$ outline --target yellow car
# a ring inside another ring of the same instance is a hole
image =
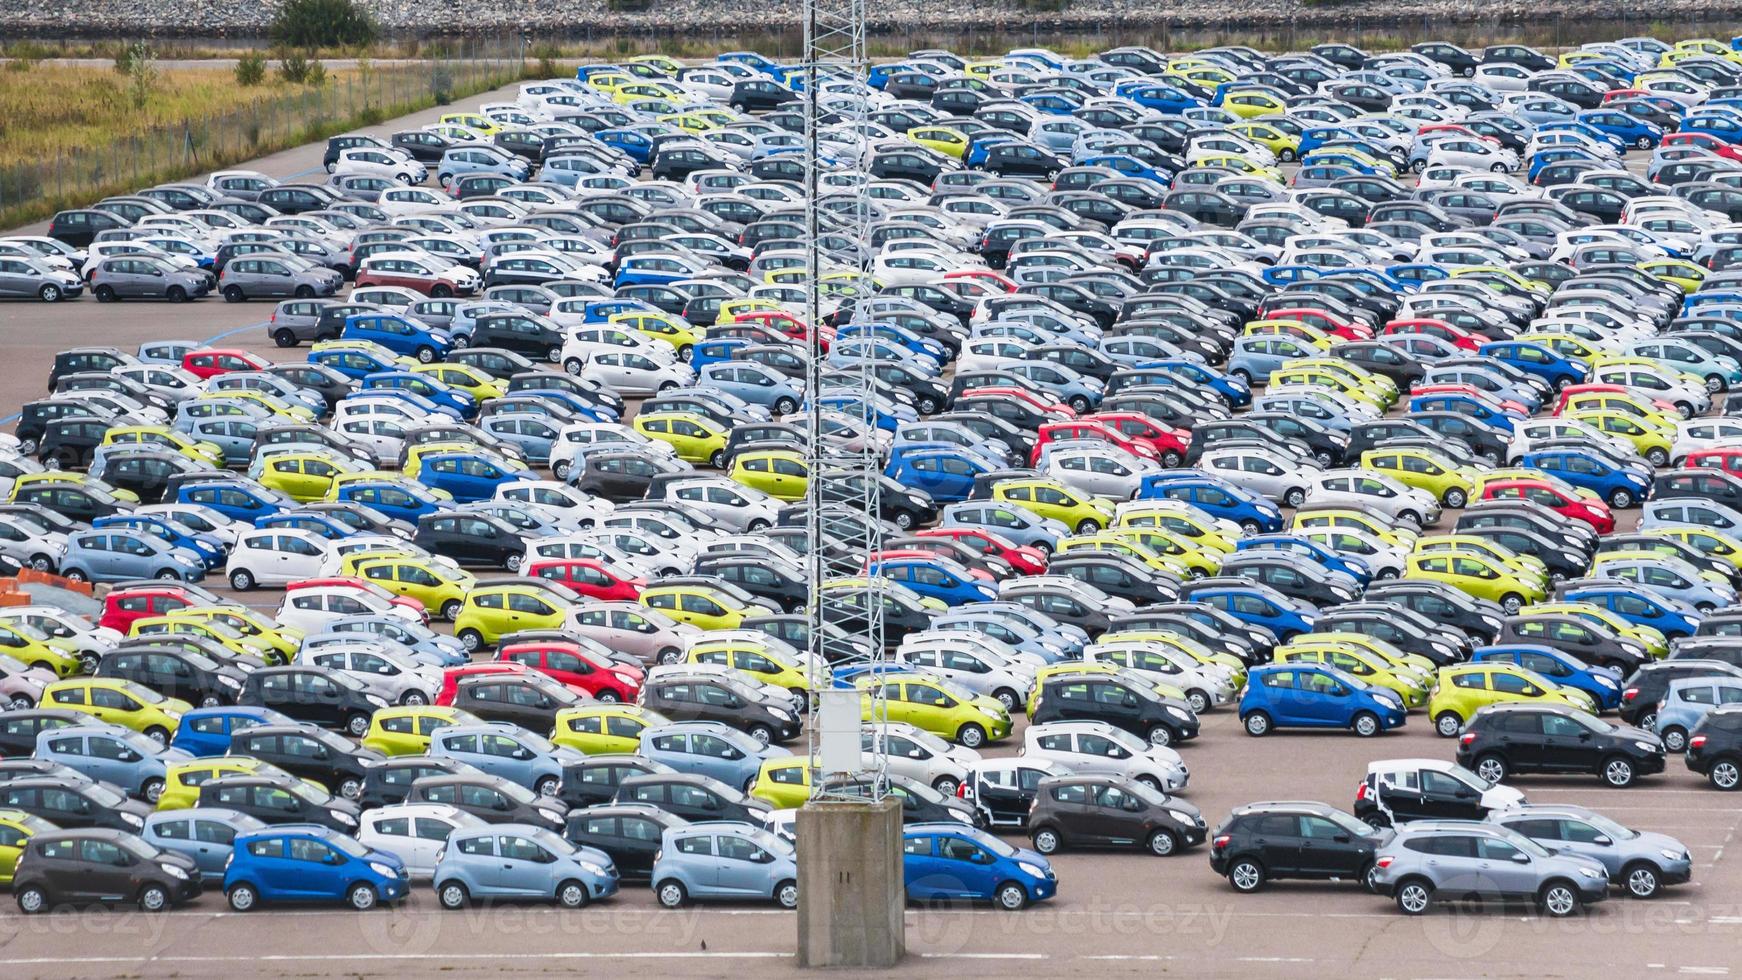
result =
[[[1315,327],[1294,319],[1266,319],[1246,322],[1242,331],[1242,336],[1270,336],[1293,341],[1298,354],[1284,347],[1281,352],[1286,355],[1301,357],[1315,356],[1314,352],[1320,352],[1328,350],[1335,345],[1336,339]]]
[[[1106,532],[1098,532],[1061,539],[1055,552],[1061,557],[1071,554],[1102,553],[1127,558],[1150,569],[1183,578],[1185,571],[1184,565],[1160,554],[1142,542],[1112,535]]]
[[[166,697],[133,681],[113,678],[75,678],[53,682],[45,686],[39,706],[46,709],[61,709],[80,712],[142,733],[166,745],[182,715],[192,708],[186,701]]]
[[[768,614],[767,607],[742,600],[719,589],[702,585],[662,584],[656,580],[643,590],[639,600],[642,605],[658,610],[673,620],[690,624],[704,630],[723,630],[738,629],[746,618]]]
[[[1320,649],[1349,650],[1369,656],[1396,672],[1421,677],[1425,691],[1439,666],[1434,661],[1422,655],[1405,652],[1386,640],[1350,631],[1333,630],[1320,633],[1299,634],[1287,643],[1286,648],[1303,650]]]
[[[811,758],[796,755],[771,758],[764,760],[748,792],[750,796],[767,802],[775,808],[784,809],[801,807],[810,800],[813,767]]]
[[[389,756],[427,754],[432,733],[437,729],[448,726],[481,724],[482,720],[465,710],[450,706],[428,705],[397,705],[379,709],[372,715],[369,728],[362,740],[363,745]]]
[[[637,80],[635,76],[623,71],[593,72],[585,79],[584,84],[604,94],[613,95],[621,86],[633,83]]]
[[[1012,727],[1010,714],[996,698],[976,695],[942,678],[920,673],[900,673],[860,678],[856,686],[867,695],[862,698],[862,721],[869,722],[882,720],[873,717],[873,702],[869,693],[873,685],[881,685],[889,721],[906,723],[974,750],[1008,737]]]
[[[1423,707],[1427,703],[1429,686],[1419,675],[1397,671],[1376,657],[1361,651],[1328,647],[1310,648],[1279,648],[1274,652],[1273,662],[1300,662],[1325,663],[1358,677],[1369,684],[1393,691],[1403,700],[1406,710]]]
[[[167,764],[164,787],[156,802],[156,810],[170,810],[192,808],[198,805],[200,786],[213,779],[233,775],[283,775],[294,779],[277,766],[250,756],[221,756],[196,758]],[[304,779],[312,785],[321,785],[313,781]]]
[[[656,116],[675,111],[676,103],[684,99],[682,91],[662,83],[638,79],[618,85],[612,95],[613,102],[642,111],[648,111],[648,106],[658,106],[653,111]]]
[[[1300,137],[1266,121],[1249,119],[1227,126],[1228,130],[1270,150],[1282,162],[1292,161],[1298,156]]]
[[[468,365],[444,363],[418,364],[410,369],[417,373],[428,375],[453,389],[465,392],[481,404],[485,400],[504,396],[506,389],[503,383],[478,369]]]
[[[1638,265],[1639,269],[1654,277],[1677,286],[1686,294],[1697,290],[1707,274],[1707,270],[1697,264],[1683,259],[1664,257],[1643,262]]]
[[[1650,626],[1634,623],[1609,609],[1589,602],[1575,601],[1543,602],[1528,609],[1531,614],[1565,614],[1575,616],[1597,625],[1605,627],[1619,636],[1635,641],[1645,648],[1646,652],[1655,659],[1660,659],[1668,655],[1669,639],[1662,631]]]
[[[1576,393],[1567,399],[1561,413],[1568,416],[1588,412],[1612,412],[1635,417],[1644,424],[1655,428],[1673,431],[1676,426],[1676,419],[1652,405],[1648,397],[1629,393],[1601,392]],[[1592,365],[1594,371],[1615,362],[1605,358],[1598,358]]]
[[[809,479],[803,453],[795,450],[772,449],[743,452],[734,457],[729,476],[734,481],[784,501],[801,500],[807,492]]]
[[[1020,478],[996,482],[991,491],[991,498],[1022,508],[1039,517],[1057,520],[1081,535],[1105,529],[1114,518],[1115,508],[1111,501],[1086,495],[1054,480],[1041,478]]]
[[[1451,533],[1430,535],[1419,538],[1415,544],[1414,551],[1420,553],[1439,551],[1469,551],[1484,555],[1503,564],[1516,574],[1531,577],[1546,584],[1550,579],[1546,564],[1536,555],[1521,555],[1509,547],[1479,535]]]
[[[1562,417],[1586,423],[1606,434],[1623,438],[1629,441],[1637,452],[1654,466],[1663,466],[1669,462],[1674,432],[1673,426],[1667,431],[1647,420],[1616,411],[1562,412]]]
[[[761,312],[783,312],[784,308],[779,304],[767,299],[753,298],[732,298],[721,301],[715,325],[726,325],[737,322],[739,318],[747,314]]]
[[[1720,559],[1742,571],[1742,539],[1727,531],[1695,525],[1674,525],[1643,530],[1639,533],[1674,539],[1682,542],[1713,558]]]
[[[1543,585],[1518,574],[1503,564],[1479,553],[1467,551],[1451,551],[1409,555],[1406,560],[1403,579],[1423,579],[1447,583],[1473,596],[1499,603],[1509,615],[1518,613],[1525,605],[1543,600],[1547,592]]]
[[[56,825],[34,815],[15,809],[0,809],[0,886],[11,887],[17,863],[29,841],[35,835],[59,829]]]
[[[664,411],[636,415],[633,425],[636,430],[649,438],[671,445],[679,458],[692,463],[704,463],[717,469],[725,467],[725,450],[730,432],[705,417],[689,412]]]
[[[1231,675],[1237,689],[1243,685],[1248,665],[1232,654],[1213,651],[1199,641],[1178,633],[1161,630],[1146,630],[1132,629],[1106,632],[1096,639],[1100,645],[1119,644],[1157,644],[1184,654],[1200,664],[1214,665],[1227,671]]]
[[[1284,183],[1280,171],[1273,167],[1255,163],[1243,156],[1231,153],[1207,155],[1199,158],[1193,164],[1197,166],[1225,168],[1241,175],[1257,177],[1279,184]]]
[[[1444,667],[1440,670],[1427,709],[1438,734],[1448,738],[1457,736],[1477,710],[1490,704],[1516,702],[1562,704],[1594,713],[1597,705],[1588,693],[1568,687],[1561,687],[1539,674],[1522,667],[1502,662],[1481,662]]]
[[[494,136],[502,127],[487,117],[477,113],[451,113],[442,115],[438,120],[439,123],[466,128],[487,136]]]
[[[632,311],[612,315],[608,320],[611,324],[635,330],[647,337],[667,344],[685,362],[689,361],[695,344],[701,339],[697,330],[687,322],[674,315],[662,312],[644,311]]]
[[[729,666],[745,673],[758,683],[774,685],[794,692],[806,692],[809,688],[809,676],[805,664],[753,640],[734,638],[698,640],[691,645],[686,657],[688,662]]]
[[[166,615],[137,618],[129,626],[129,636],[150,636],[166,634],[188,635],[208,640],[222,647],[229,653],[248,662],[264,663],[276,652],[266,642],[250,639],[237,630],[215,619],[203,619]]]
[[[915,143],[939,153],[958,160],[962,159],[968,147],[968,138],[958,130],[942,126],[921,126],[906,130],[906,136]]]
[[[265,663],[269,665],[287,665],[300,649],[304,634],[300,629],[279,624],[264,614],[241,605],[221,604],[202,606],[188,606],[163,613],[164,618],[216,622],[236,632],[247,642],[267,649]]]
[[[1268,381],[1269,388],[1277,388],[1286,385],[1307,385],[1328,388],[1382,411],[1388,407],[1383,400],[1359,385],[1352,384],[1343,378],[1324,371],[1311,368],[1281,367],[1272,372]]]
[[[1167,500],[1134,501],[1119,507],[1114,527],[1157,528],[1166,530],[1201,548],[1216,551],[1225,555],[1237,550],[1239,535],[1233,525],[1226,526],[1200,509],[1184,502]]]
[[[1106,537],[1141,544],[1159,556],[1168,564],[1182,569],[1191,577],[1214,575],[1219,571],[1225,553],[1218,549],[1196,541],[1185,535],[1164,527],[1129,527],[1114,526],[1090,538]]]
[[[177,431],[166,426],[146,425],[113,426],[106,430],[101,445],[149,445],[171,450],[214,469],[222,469],[226,465],[222,449],[216,445],[208,442],[196,441]]]
[[[658,712],[632,704],[614,703],[593,703],[558,710],[551,736],[552,742],[586,754],[632,754],[639,751],[641,731],[646,728],[669,724],[670,720]]]
[[[467,595],[476,584],[476,576],[443,559],[422,557],[381,557],[364,552],[360,559],[356,553],[346,556],[341,563],[341,574],[357,576],[395,593],[418,600],[433,614],[451,622],[459,616]]]
[[[1399,392],[1397,385],[1390,378],[1367,370],[1353,363],[1327,356],[1295,360],[1284,363],[1283,367],[1315,369],[1325,371],[1343,379],[1348,384],[1385,400],[1387,404],[1395,401]]]
[[[695,133],[704,133],[719,128],[720,124],[713,120],[696,113],[680,112],[658,116],[656,121],[683,131]]]
[[[634,56],[628,59],[627,64],[649,66],[666,75],[675,75],[685,67],[675,59],[667,55],[655,54],[648,54]]]
[[[1224,110],[1242,119],[1251,119],[1259,117],[1286,114],[1288,104],[1282,99],[1265,91],[1235,89],[1225,93],[1222,104]]]
[[[14,478],[8,501],[15,503],[24,500],[28,502],[34,496],[23,493],[28,489],[45,485],[68,484],[96,489],[118,500],[130,503],[139,503],[137,494],[129,490],[113,487],[82,473],[60,470],[52,470],[38,473],[23,473]]]
[[[196,396],[196,400],[213,399],[229,399],[254,403],[268,410],[275,416],[291,419],[298,422],[314,422],[316,413],[302,405],[293,405],[276,396],[266,392],[249,389],[227,389],[209,392]]]
[[[367,472],[370,468],[363,464],[330,452],[312,451],[291,451],[272,454],[263,463],[258,480],[264,486],[282,493],[299,503],[324,500],[334,485],[334,480],[342,474]]]
[[[1411,548],[1418,536],[1414,530],[1391,525],[1374,515],[1361,510],[1338,508],[1314,508],[1295,512],[1291,520],[1291,530],[1308,530],[1350,528],[1365,532],[1390,545],[1405,549]]]
[[[1460,467],[1433,449],[1410,447],[1370,449],[1363,452],[1360,459],[1361,468],[1387,473],[1405,485],[1431,493],[1447,508],[1462,508],[1469,499],[1473,486],[1472,478]]]
[[[559,603],[551,593],[535,585],[501,583],[477,586],[468,593],[460,611],[453,621],[454,634],[470,652],[495,645],[502,635],[526,630],[561,629],[568,619],[569,605]]]
[[[1213,91],[1216,87],[1235,80],[1235,76],[1227,70],[1212,66],[1198,66],[1178,70],[1170,69],[1163,74],[1182,78],[1201,88]]]
[[[77,648],[66,640],[52,637],[24,622],[0,623],[0,653],[11,657],[29,667],[47,671],[60,678],[66,678],[79,671],[82,665]]]

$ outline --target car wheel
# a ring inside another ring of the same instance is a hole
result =
[[[161,726],[150,726],[142,733],[162,745],[167,745],[170,739],[170,732],[165,728]]]
[[[1630,760],[1619,757],[1613,757],[1604,762],[1601,774],[1604,782],[1614,788],[1626,788],[1632,785],[1636,778],[1636,770],[1634,765]]]
[[[240,883],[228,889],[227,896],[228,903],[233,911],[245,913],[253,910],[258,905],[258,894],[253,885],[246,883]]]
[[[1061,841],[1057,831],[1053,828],[1047,827],[1036,830],[1032,836],[1032,842],[1035,850],[1044,855],[1050,855],[1056,853],[1061,846]]]
[[[554,897],[557,904],[566,909],[578,909],[584,907],[588,902],[589,896],[586,886],[577,881],[569,880],[560,884],[556,890]]]
[[[602,690],[595,695],[595,699],[599,702],[608,704],[619,703],[621,699],[617,692],[609,690]]]
[[[1563,918],[1576,914],[1581,906],[1578,893],[1574,886],[1562,880],[1556,880],[1545,886],[1539,896],[1539,905],[1550,917]]]
[[[1229,869],[1227,877],[1232,887],[1239,892],[1249,894],[1259,891],[1265,883],[1265,874],[1263,868],[1256,862],[1246,857],[1236,861]]]
[[[919,399],[916,403],[916,408],[921,415],[931,415],[937,413],[939,409],[938,403],[935,399],[928,397]]]
[[[710,457],[710,466],[716,469],[724,469],[726,462],[726,456],[723,450],[716,450]]]
[[[412,706],[423,706],[429,704],[429,697],[421,691],[415,690],[409,690],[402,695],[399,702],[401,705]]]
[[[8,703],[10,709],[15,710],[28,710],[34,707],[35,703],[29,695],[24,693],[19,693],[12,696]]]
[[[95,286],[94,294],[99,303],[108,303],[116,301],[118,297],[113,288],[106,284]]]
[[[795,411],[797,407],[797,403],[789,397],[784,397],[777,400],[774,404],[774,413],[778,416],[783,416],[791,413]]]
[[[1181,454],[1173,450],[1167,450],[1162,454],[1161,461],[1164,468],[1175,468],[1179,466],[1182,461]]]
[[[346,722],[346,730],[354,737],[360,738],[367,734],[370,718],[366,715],[359,713],[349,716]]]
[[[674,909],[682,907],[687,902],[687,891],[681,883],[675,880],[667,880],[659,884],[656,889],[656,895],[660,904],[665,908]]]
[[[1508,773],[1508,768],[1503,758],[1495,754],[1486,754],[1477,760],[1474,770],[1481,777],[1491,783],[1499,783],[1505,780]]]
[[[1255,737],[1262,737],[1269,734],[1272,727],[1271,720],[1265,712],[1253,712],[1245,718],[1243,724],[1248,734]]]
[[[1301,488],[1290,488],[1283,496],[1283,503],[1292,508],[1299,508],[1304,504],[1305,496],[1305,490]]]
[[[567,482],[573,465],[567,460],[556,463],[552,466],[553,474],[558,481],[563,482]]]
[[[1501,604],[1505,612],[1509,615],[1517,615],[1524,605],[1523,597],[1515,593],[1506,593],[1501,600]]]
[[[256,582],[251,573],[244,569],[239,569],[232,572],[229,577],[232,588],[236,591],[251,591],[255,586]]]
[[[1722,392],[1725,388],[1725,382],[1723,378],[1716,374],[1706,376],[1705,385],[1710,392]]]
[[[483,638],[476,630],[465,629],[456,634],[462,645],[468,653],[476,652],[484,646]]]
[[[953,777],[941,776],[932,783],[932,787],[939,793],[947,797],[955,797],[961,783]]]
[[[281,348],[292,348],[297,346],[298,342],[295,333],[287,328],[276,331],[273,335],[273,339],[276,345]]]
[[[1443,495],[1442,502],[1446,508],[1462,509],[1467,501],[1467,494],[1460,488],[1450,488]]]
[[[1151,853],[1157,856],[1167,857],[1175,854],[1178,849],[1178,841],[1172,833],[1166,830],[1158,830],[1149,837],[1148,846]]]
[[[449,600],[441,606],[440,613],[440,617],[451,622],[456,619],[463,607],[463,603],[458,600]]]
[[[1002,909],[1008,911],[1018,911],[1026,907],[1028,903],[1028,894],[1024,887],[1014,882],[1007,882],[1000,885],[995,892],[996,903]]]
[[[315,292],[313,287],[307,284],[303,284],[296,287],[294,294],[295,298],[304,299],[312,298]]]
[[[1101,528],[1100,524],[1093,519],[1085,518],[1076,525],[1076,533],[1081,534],[1090,534],[1098,532]]]
[[[15,899],[18,907],[22,913],[27,915],[38,914],[48,909],[49,901],[47,893],[38,886],[32,885],[26,887],[18,892]]]
[[[1195,689],[1187,692],[1187,703],[1195,714],[1202,714],[1210,710],[1214,700],[1206,693]]]
[[[1000,688],[992,695],[1004,706],[1007,711],[1014,711],[1020,702],[1016,693],[1010,689],[1004,688]]]
[[[42,301],[50,303],[57,302],[62,298],[62,293],[60,287],[51,283],[45,284],[39,289],[37,294]]]
[[[675,648],[664,648],[658,652],[655,659],[657,663],[664,665],[669,665],[679,663],[682,658],[681,652]]]
[[[232,303],[238,303],[244,301],[245,295],[241,287],[234,284],[229,284],[223,289],[222,294],[225,301]]]
[[[452,296],[452,288],[442,283],[437,283],[431,287],[430,295],[434,298],[447,298]]]
[[[357,883],[350,888],[347,893],[347,901],[354,910],[361,911],[367,911],[375,907],[378,901],[378,894],[373,887],[365,883]]]
[[[1169,746],[1174,740],[1173,731],[1166,725],[1157,724],[1151,727],[1146,734],[1149,744],[1153,746]]]
[[[180,286],[170,286],[165,295],[167,300],[172,303],[184,303],[189,299],[186,290]]]
[[[1651,149],[1652,145],[1649,137],[1641,136],[1635,140],[1635,147],[1641,150]]]
[[[774,900],[784,909],[796,909],[799,898],[798,884],[791,880],[786,880],[779,883],[774,890],[773,895]]]
[[[1666,748],[1669,752],[1678,753],[1685,751],[1687,740],[1687,731],[1679,726],[1669,726],[1661,734]]]
[[[512,573],[517,573],[523,563],[524,559],[522,555],[518,554],[510,554],[504,558],[503,562],[505,569]]]
[[[1647,460],[1655,467],[1661,468],[1669,462],[1669,458],[1668,453],[1660,448],[1653,448],[1647,451],[1646,456]]]
[[[1357,736],[1365,738],[1375,736],[1381,732],[1381,726],[1378,717],[1371,712],[1363,711],[1356,714],[1351,725],[1352,729]]]
[[[1657,868],[1647,862],[1639,862],[1623,867],[1622,876],[1628,894],[1637,899],[1649,899],[1656,896],[1661,886],[1661,879]]]
[[[985,744],[987,735],[985,729],[973,722],[962,726],[959,730],[957,736],[957,742],[966,748],[977,749]]]
[[[1330,452],[1321,450],[1314,455],[1315,462],[1323,469],[1327,469],[1332,467],[1334,463],[1334,458]]]
[[[165,568],[157,571],[153,577],[157,580],[162,581],[181,582],[181,575],[174,569]]]
[[[1490,170],[1494,173],[1506,173],[1508,169],[1504,163],[1497,162],[1491,165]]]
[[[1634,722],[1634,727],[1640,728],[1650,732],[1655,729],[1655,724],[1656,716],[1654,711],[1649,711],[1640,715]]]
[[[678,356],[681,361],[688,363],[692,360],[693,354],[693,346],[685,344],[679,347],[677,351]]]
[[[568,358],[563,363],[565,372],[573,376],[580,375],[584,367],[584,362],[578,358]]]
[[[1410,879],[1403,883],[1396,891],[1396,903],[1400,911],[1407,915],[1417,916],[1425,913],[1431,905],[1433,890],[1431,885],[1419,879]]]
[[[1709,780],[1716,789],[1727,791],[1734,791],[1742,781],[1742,766],[1733,760],[1725,759],[1714,763],[1708,775]]]
[[[465,886],[457,881],[449,881],[438,885],[436,890],[439,903],[443,909],[452,911],[464,908],[469,902],[469,895]]]
[[[1410,164],[1410,169],[1419,174],[1425,170],[1427,165],[1425,158],[1412,160]]]
[[[552,797],[556,795],[560,787],[560,780],[554,776],[546,776],[537,780],[533,788],[540,797]]]
[[[1246,534],[1253,535],[1260,533],[1262,529],[1260,524],[1257,521],[1249,519],[1240,523],[1241,528]]]
[[[1450,711],[1443,712],[1435,718],[1435,729],[1437,734],[1447,738],[1456,737],[1460,732],[1463,726],[1463,721],[1458,715]]]
[[[30,567],[38,571],[47,572],[53,571],[54,565],[53,559],[49,556],[45,554],[39,554],[31,557],[29,561]]]
[[[1612,508],[1618,509],[1630,507],[1634,501],[1632,493],[1625,489],[1617,489],[1609,496],[1609,503]]]
[[[434,350],[427,346],[421,346],[416,350],[415,355],[418,361],[425,364],[431,363],[436,359],[436,354]]]
[[[200,699],[199,707],[204,708],[212,708],[221,706],[222,702],[218,696],[209,694]]]
[[[160,798],[164,788],[164,779],[154,777],[145,781],[141,788],[141,796],[149,803],[155,806]]]
[[[916,523],[916,519],[914,515],[907,511],[897,511],[892,520],[896,527],[902,530],[908,530],[914,527]]]
[[[763,745],[771,744],[773,731],[767,726],[759,724],[751,726],[748,730],[748,734],[750,735]]]

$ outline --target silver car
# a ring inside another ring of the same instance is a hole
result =
[[[1408,486],[1388,475],[1369,470],[1352,468],[1327,470],[1314,477],[1307,489],[1306,503],[1327,506],[1352,506],[1421,527],[1433,524],[1440,516],[1441,506],[1432,494]]]
[[[1612,882],[1624,888],[1633,898],[1653,898],[1662,886],[1685,883],[1691,879],[1691,856],[1685,844],[1667,835],[1630,829],[1583,806],[1538,804],[1521,806],[1490,814],[1487,820],[1518,832],[1555,851],[1594,859],[1605,867]]]
[[[1206,472],[1223,478],[1241,487],[1292,507],[1298,507],[1305,502],[1308,489],[1315,484],[1323,471],[1301,458],[1290,458],[1282,453],[1263,448],[1228,447],[1205,450],[1199,465]]]
[[[1378,849],[1369,881],[1376,892],[1394,898],[1400,911],[1408,915],[1424,915],[1436,900],[1502,899],[1532,901],[1553,918],[1573,915],[1585,904],[1608,898],[1609,875],[1602,864],[1590,858],[1549,850],[1522,834],[1495,824],[1473,821],[1415,821],[1401,826],[1391,840]]]
[[[0,297],[35,297],[47,302],[56,302],[62,299],[75,298],[83,292],[83,283],[76,274],[68,269],[53,265],[45,258],[32,258],[22,255],[0,255]]]
[[[1668,752],[1679,753],[1686,749],[1689,734],[1712,709],[1721,704],[1742,703],[1742,678],[1723,676],[1700,676],[1669,680],[1667,689],[1659,703],[1652,728],[1663,740]]]
[[[199,270],[174,266],[167,262],[150,256],[134,255],[108,258],[98,261],[89,278],[94,295],[101,302],[110,302],[125,298],[153,298],[181,302],[206,296],[212,286],[209,274]]]
[[[290,255],[255,254],[236,258],[226,263],[219,277],[221,293],[228,302],[240,302],[253,297],[293,296],[303,298],[335,295],[344,282],[337,273]]]

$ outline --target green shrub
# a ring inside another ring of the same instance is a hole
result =
[[[136,109],[142,109],[147,104],[158,77],[158,73],[153,63],[153,54],[142,40],[134,44],[129,52],[127,66],[128,90],[131,101]]]
[[[432,70],[430,80],[430,89],[432,97],[437,105],[445,105],[450,103],[453,84],[452,72],[445,65],[437,64]]]
[[[310,63],[306,76],[307,83],[312,86],[323,86],[327,81],[327,72],[320,60],[315,60]]]
[[[284,0],[273,20],[270,29],[271,38],[280,45],[304,48],[333,47],[364,47],[373,43],[378,35],[378,28],[372,18],[352,0]]]
[[[303,84],[308,81],[311,70],[311,64],[308,58],[298,52],[284,52],[280,57],[278,72],[281,78],[285,81],[292,84]]]
[[[249,51],[239,58],[235,67],[235,78],[238,85],[245,87],[257,86],[264,82],[267,70],[266,58],[259,51]]]

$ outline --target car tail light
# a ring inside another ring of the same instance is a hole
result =
[[[1380,856],[1375,862],[1375,867],[1379,869],[1385,869],[1390,867],[1394,860],[1392,856]]]
[[[1357,792],[1355,798],[1357,802],[1363,801],[1368,799],[1368,786],[1364,781],[1358,785]]]
[[[1691,736],[1688,743],[1688,750],[1693,750],[1702,749],[1706,743],[1708,737],[1703,734]]]
[[[1466,747],[1473,743],[1476,737],[1476,732],[1466,732],[1460,737],[1460,744]]]
[[[966,781],[958,783],[955,793],[956,798],[966,799],[968,795],[968,785]]]
[[[1214,838],[1212,842],[1212,847],[1218,850],[1226,848],[1231,840],[1231,835],[1224,834]]]
[[[1621,697],[1623,702],[1630,702],[1634,700],[1639,693],[1638,687],[1630,687],[1623,692]]]

